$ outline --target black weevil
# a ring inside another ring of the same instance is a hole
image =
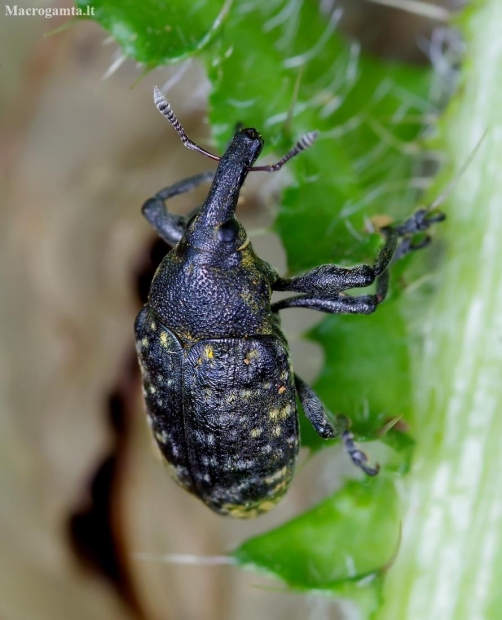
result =
[[[369,466],[366,455],[355,446],[345,415],[330,420],[317,394],[292,370],[286,338],[280,328],[279,309],[305,307],[329,313],[371,314],[386,297],[389,263],[428,243],[428,237],[415,244],[412,238],[445,216],[421,209],[401,225],[381,229],[386,241],[373,264],[349,268],[332,265],[318,266],[305,274],[285,279],[255,254],[245,231],[235,216],[239,193],[249,171],[274,171],[314,142],[317,135],[314,131],[303,136],[289,153],[273,166],[253,167],[263,147],[262,137],[254,128],[239,129],[221,159],[190,141],[163,95],[155,87],[153,100],[161,113],[170,121],[186,146],[220,162],[216,171],[195,176],[163,189],[143,205],[143,214],[164,241],[173,246],[161,263],[152,282],[148,300],[136,319],[135,330],[149,424],[162,454],[175,480],[219,514],[240,518],[253,517],[272,508],[288,490],[300,446],[296,396],[317,433],[325,439],[341,437],[353,462],[371,476],[379,470]],[[204,205],[186,217],[170,213],[163,202],[210,180],[212,184]],[[343,291],[376,282],[376,293],[357,296],[345,295]],[[272,291],[294,291],[302,294],[271,303]]]

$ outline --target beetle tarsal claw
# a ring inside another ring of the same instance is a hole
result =
[[[368,475],[373,476],[378,474],[380,467],[377,463],[374,468],[368,465],[369,459],[366,453],[359,448],[355,443],[353,434],[349,430],[345,430],[342,434],[341,438],[346,450],[354,464],[364,471]]]

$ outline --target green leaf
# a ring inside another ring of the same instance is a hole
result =
[[[76,5],[85,11],[88,6],[94,9],[94,19],[104,27],[119,43],[124,54],[151,67],[179,61],[192,55],[210,43],[217,34],[231,6],[231,0],[197,0],[193,2],[182,0],[127,0],[123,1],[113,0],[76,0]]]
[[[308,334],[309,338],[321,344],[324,348],[328,362],[323,369],[315,385],[316,390],[327,407],[335,413],[343,413],[353,420],[355,432],[369,438],[390,419],[401,416],[407,417],[410,410],[410,365],[405,321],[400,315],[397,303],[387,302],[372,316],[331,316],[325,319]]]
[[[233,552],[233,556],[241,566],[257,570],[286,582],[291,588],[314,590],[354,598],[369,611],[373,611],[379,600],[381,587],[381,575],[395,554],[398,546],[400,521],[398,496],[391,481],[383,476],[361,482],[351,481],[340,491],[334,494],[306,513],[267,533],[250,539]]]

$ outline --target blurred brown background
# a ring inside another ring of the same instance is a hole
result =
[[[351,611],[330,600],[285,593],[281,586],[228,566],[187,566],[137,558],[139,553],[220,556],[253,534],[265,531],[304,510],[336,487],[341,476],[353,473],[345,458],[332,449],[301,466],[288,497],[270,514],[248,523],[221,519],[175,485],[154,455],[145,423],[135,362],[132,326],[155,256],[164,251],[139,213],[143,201],[164,186],[208,168],[208,161],[184,148],[152,103],[152,84],[170,84],[169,99],[191,137],[207,145],[209,132],[204,111],[208,85],[197,63],[154,71],[132,88],[142,70],[126,60],[110,77],[102,79],[120,56],[114,43],[106,43],[106,34],[94,23],[81,24],[51,37],[42,36],[65,20],[0,16],[0,184],[2,200],[0,236],[1,301],[0,346],[0,614],[2,620],[130,619],[217,620],[336,618]],[[343,29],[362,38],[365,47],[390,57],[425,62],[426,42],[436,24],[429,19],[362,1],[346,0]],[[282,271],[286,265],[279,241],[263,230],[272,222],[278,205],[273,199],[281,179],[259,188],[250,177],[240,215],[258,252]],[[321,354],[312,344],[300,342],[298,333],[322,318],[304,310],[284,315],[298,373],[311,381],[322,364]],[[188,211],[200,201],[203,191],[197,195],[187,195],[173,202],[173,209]],[[42,3],[17,2],[18,6],[46,6]]]

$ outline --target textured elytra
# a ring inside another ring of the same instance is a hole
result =
[[[195,492],[195,487],[190,473],[184,426],[183,400],[179,397],[182,392],[182,374],[183,350],[178,338],[167,328],[162,325],[146,305],[136,318],[136,346],[143,379],[143,390],[147,411],[147,419],[154,437],[174,479],[182,486],[191,492]]]
[[[215,511],[237,517],[252,517],[271,508],[287,490],[298,453],[298,422],[295,398],[294,377],[286,348],[277,337],[262,336],[251,339],[217,339],[182,343],[175,334],[161,323],[147,304],[138,316],[136,324],[137,347],[143,375],[144,396],[152,432],[171,473],[179,484],[199,497]]]
[[[252,339],[207,340],[196,344],[186,352],[183,383],[188,447],[190,464],[201,498],[215,510],[241,516],[262,511],[270,507],[284,494],[290,481],[298,450],[298,427],[294,383],[287,352],[283,344],[277,338],[260,336]]]

